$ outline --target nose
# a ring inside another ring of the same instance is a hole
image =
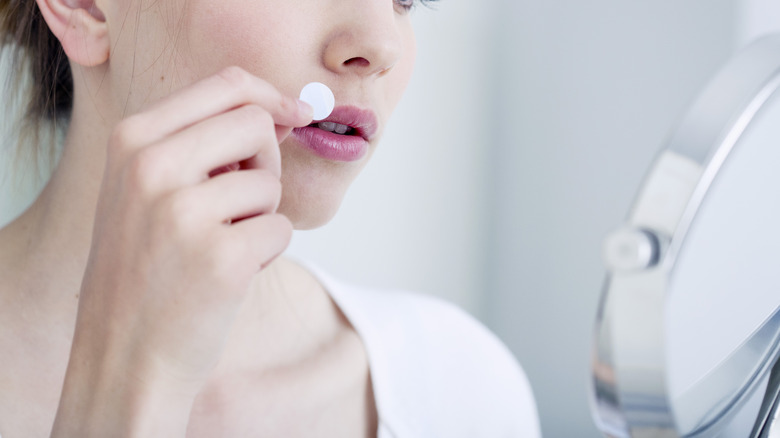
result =
[[[324,48],[324,63],[329,70],[341,74],[347,73],[366,77],[371,76],[381,76],[390,71],[403,55],[403,44],[398,16],[392,0],[335,0],[332,4],[339,6],[332,9],[333,14],[329,16],[334,20]]]

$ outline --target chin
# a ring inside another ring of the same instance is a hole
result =
[[[282,148],[282,194],[280,204],[277,212],[286,216],[291,222],[296,230],[309,230],[326,225],[335,215],[338,211],[348,188],[366,164],[371,154],[358,162],[344,163],[330,162],[305,154],[299,154],[298,151]]]
[[[277,212],[286,216],[297,230],[309,230],[326,225],[338,212],[346,192],[354,178],[351,172],[338,172],[343,169],[323,169],[309,168],[302,172],[288,172],[283,167],[281,200]]]
[[[302,196],[300,194],[292,195],[286,195],[283,189],[282,199],[277,212],[286,216],[291,222],[295,230],[310,230],[326,225],[335,215],[340,207],[343,196],[336,197],[333,193],[329,193],[324,197],[314,197],[309,194]]]

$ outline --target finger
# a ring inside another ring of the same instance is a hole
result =
[[[281,184],[278,177],[267,171],[261,170],[242,170],[221,174],[189,189],[188,197],[201,200],[200,204],[210,220],[215,222],[236,221],[263,214],[275,213],[281,198]]]
[[[200,121],[243,105],[254,104],[261,106],[272,115],[276,125],[291,127],[300,127],[308,125],[312,121],[313,113],[311,106],[294,98],[284,95],[269,83],[252,75],[237,67],[229,67],[214,75],[179,90],[156,102],[141,113],[133,117],[138,127],[143,129],[146,143],[157,141]]]
[[[230,237],[245,244],[247,260],[251,262],[253,268],[258,270],[266,266],[285,250],[291,241],[293,227],[288,218],[280,214],[264,214],[231,225],[228,230]]]
[[[180,169],[177,173],[172,173],[168,176],[180,184],[194,184],[206,179],[213,171],[222,167],[245,161],[251,161],[251,167],[266,169],[281,178],[281,158],[273,120],[265,110],[256,105],[246,105],[205,120],[173,135],[154,147],[159,148],[158,155],[172,164],[168,167]]]

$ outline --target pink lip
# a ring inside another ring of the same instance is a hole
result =
[[[368,150],[369,143],[376,133],[378,124],[376,117],[372,111],[362,109],[352,106],[339,106],[334,109],[330,116],[323,120],[316,122],[331,122],[349,126],[354,129],[353,135],[342,135],[320,129],[314,124],[306,127],[296,128],[291,132],[296,140],[319,156],[329,160],[347,162],[356,161],[364,157]]]

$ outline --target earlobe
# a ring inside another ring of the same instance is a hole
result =
[[[36,0],[39,9],[50,30],[59,41],[65,53],[71,61],[87,67],[97,66],[106,62],[109,58],[110,44],[105,17],[93,0]]]

